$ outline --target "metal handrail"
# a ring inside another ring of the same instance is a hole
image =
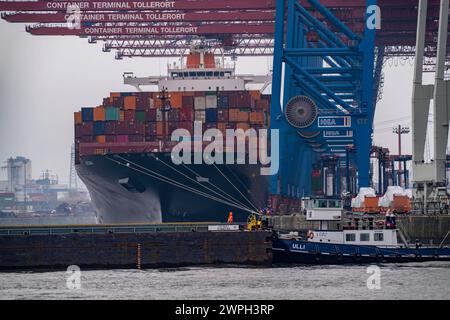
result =
[[[60,235],[88,233],[93,234],[124,233],[141,233],[164,232],[204,232],[208,231],[208,224],[189,224],[183,225],[171,224],[167,225],[159,224],[147,225],[138,226],[134,225],[106,226],[90,226],[82,225],[78,226],[74,225],[70,226],[37,226],[23,227],[25,226],[17,227],[0,227],[0,236],[11,235]]]

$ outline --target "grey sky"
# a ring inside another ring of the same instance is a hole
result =
[[[0,51],[0,162],[11,156],[24,155],[33,161],[33,177],[37,178],[43,170],[48,168],[59,175],[61,183],[68,183],[70,156],[70,147],[73,140],[73,112],[78,110],[83,106],[96,106],[112,91],[134,91],[133,87],[128,87],[122,84],[122,72],[132,71],[137,75],[158,75],[165,72],[168,59],[126,59],[116,62],[113,52],[104,54],[101,50],[102,44],[88,44],[86,39],[71,37],[38,37],[29,35],[22,24],[11,24],[0,20],[0,41],[3,45]],[[378,106],[375,121],[384,129],[375,132],[375,144],[389,147],[393,153],[397,152],[397,140],[391,131],[384,128],[394,126],[395,122],[387,123],[382,121],[409,117],[412,85],[412,67],[408,64],[402,67],[389,67],[385,69],[385,80],[383,99]],[[268,72],[270,62],[268,58],[239,58],[236,72],[262,74]],[[404,152],[411,153],[410,134],[404,138]],[[408,124],[408,119],[402,119],[401,123]]]

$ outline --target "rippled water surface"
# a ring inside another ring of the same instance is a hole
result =
[[[412,299],[450,299],[450,262],[431,262],[426,263],[392,264],[380,265],[381,277],[381,289],[368,289],[367,284],[368,277],[367,266],[303,266],[270,268],[212,267],[201,267],[177,269],[85,271],[81,271],[81,289],[67,289],[67,272],[42,272],[0,273],[0,299]]]

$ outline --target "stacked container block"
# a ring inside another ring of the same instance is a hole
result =
[[[143,142],[169,140],[173,131],[180,128],[188,130],[193,136],[194,121],[202,122],[204,131],[211,128],[217,128],[225,134],[226,129],[241,129],[246,130],[250,128],[259,129],[269,126],[270,95],[261,95],[259,91],[213,91],[211,92],[171,92],[167,94],[172,109],[166,113],[161,110],[162,103],[158,92],[112,93],[104,99],[102,105],[95,107],[84,107],[74,114],[75,130],[75,139],[77,143],[118,143]]]

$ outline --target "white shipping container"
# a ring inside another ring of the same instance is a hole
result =
[[[204,110],[206,107],[206,98],[204,97],[195,97],[194,102],[194,109],[197,110]]]
[[[161,109],[158,108],[156,111],[156,120],[159,121],[163,121],[163,117]]]
[[[210,96],[206,96],[206,108],[217,108],[217,97],[216,95],[212,95]]]
[[[202,121],[200,122],[205,123],[206,119],[206,115],[205,111],[195,111],[195,121]]]

